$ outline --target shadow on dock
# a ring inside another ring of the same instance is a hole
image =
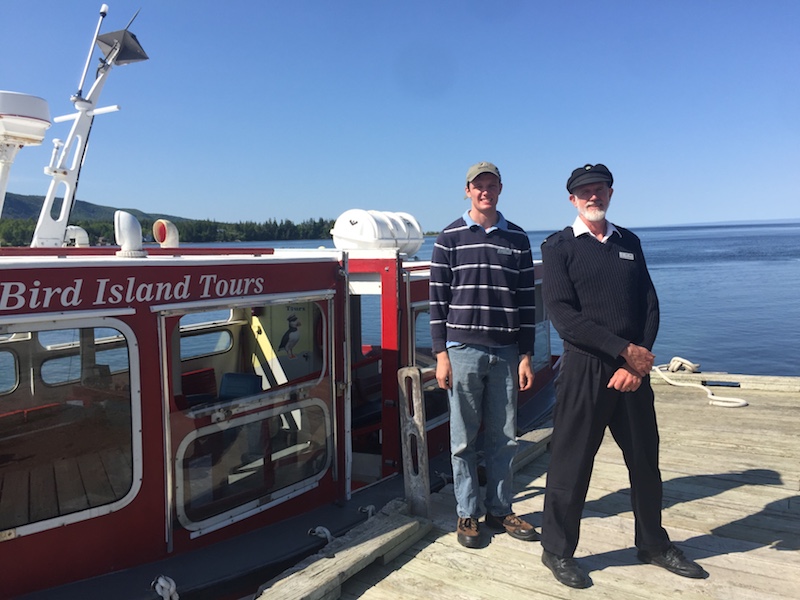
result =
[[[659,386],[656,393],[661,437],[660,466],[664,482],[663,523],[671,537],[690,559],[698,560],[711,575],[707,580],[688,580],[638,561],[633,543],[634,531],[627,472],[621,453],[609,434],[598,452],[587,499],[576,558],[591,575],[595,587],[580,593],[587,598],[612,598],[623,600],[684,597],[726,600],[764,598],[775,600],[796,598],[800,569],[800,445],[796,442],[800,424],[799,395],[794,391],[740,390],[750,406],[739,409],[711,407],[694,391]],[[265,589],[260,599],[397,600],[425,597],[469,599],[524,598],[531,600],[571,598],[574,591],[558,583],[541,563],[541,544],[517,541],[505,535],[485,532],[482,548],[468,549],[457,544],[455,532],[455,502],[450,484],[431,496],[430,519],[402,515],[417,524],[401,526],[415,529],[394,549],[381,548],[378,556],[364,555],[359,567],[345,571],[332,558],[315,560],[317,570],[297,572],[294,584]],[[540,526],[549,456],[546,452],[548,434],[523,444],[515,480],[514,511]],[[324,590],[315,586],[323,572],[329,577]],[[394,507],[401,515],[405,505],[400,501]],[[367,535],[371,542],[381,536]]]

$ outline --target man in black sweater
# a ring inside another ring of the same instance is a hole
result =
[[[572,226],[548,237],[541,247],[544,265],[543,298],[552,321],[565,345],[556,386],[557,397],[542,528],[543,561],[561,584],[582,589],[592,584],[573,557],[578,542],[581,516],[589,484],[594,458],[608,426],[623,454],[630,476],[632,506],[635,518],[635,543],[640,561],[657,565],[684,577],[705,578],[708,574],[673,545],[661,524],[662,483],[658,463],[659,438],[649,373],[655,357],[651,352],[659,325],[658,301],[637,235],[607,221],[606,214],[613,192],[613,176],[603,164],[589,165],[575,169],[567,181],[569,199],[579,212]]]

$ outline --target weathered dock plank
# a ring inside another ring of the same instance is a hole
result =
[[[657,407],[661,436],[661,468],[664,481],[664,525],[689,558],[697,560],[711,573],[708,580],[689,580],[638,562],[633,544],[634,524],[630,508],[627,473],[620,451],[608,435],[597,457],[582,526],[581,539],[576,556],[595,583],[589,590],[573,590],[559,584],[541,563],[541,546],[537,543],[524,543],[498,533],[484,533],[485,547],[466,550],[456,542],[453,486],[447,486],[431,498],[431,531],[387,565],[372,565],[341,583],[341,599],[398,600],[425,597],[460,600],[507,598],[545,599],[574,598],[624,600],[662,598],[737,600],[784,600],[798,597],[800,566],[800,395],[794,391],[795,380],[782,386],[783,392],[763,391],[763,382],[731,375],[729,380],[747,380],[741,389],[715,388],[719,395],[741,397],[751,405],[735,409],[710,406],[699,389],[656,386]],[[524,459],[515,477],[515,511],[540,525],[549,456],[539,450]],[[723,374],[700,374],[700,378],[723,380]]]
[[[672,538],[689,557],[700,562],[711,573],[708,580],[683,579],[655,566],[639,564],[633,544],[634,524],[630,504],[627,471],[620,451],[609,435],[598,453],[583,518],[581,538],[576,556],[595,583],[589,590],[573,590],[558,583],[541,563],[541,546],[483,529],[484,544],[479,549],[467,549],[458,544],[455,534],[455,502],[450,484],[431,497],[430,531],[395,549],[393,561],[362,560],[367,568],[337,572],[336,580],[326,588],[325,595],[286,596],[274,587],[268,598],[315,598],[355,600],[398,600],[425,597],[459,600],[510,598],[543,599],[575,598],[621,600],[672,598],[734,600],[784,600],[797,597],[800,580],[800,402],[800,378],[785,378],[770,390],[773,380],[714,373],[690,375],[687,380],[741,381],[741,388],[717,388],[718,395],[742,397],[750,406],[735,409],[710,406],[701,389],[655,386],[661,437],[661,469],[664,482],[663,521]],[[522,438],[515,477],[515,511],[540,526],[549,456],[545,453],[549,427]],[[297,579],[314,579],[300,571]]]
[[[429,520],[408,515],[405,503],[401,501],[393,501],[375,515],[343,536],[332,541],[318,553],[300,562],[261,587],[256,597],[260,600],[279,598],[283,600],[325,600],[339,598],[341,591],[341,584],[353,575],[372,563],[383,564],[394,559],[430,530],[431,525]]]
[[[762,391],[800,392],[800,377],[770,376],[739,374],[732,374],[725,372],[699,372],[695,373],[680,371],[673,373],[667,372],[663,373],[668,379],[679,384],[698,384],[702,385],[706,382],[722,382],[739,384],[740,387],[708,386],[715,396],[739,397],[739,391]],[[659,387],[672,385],[656,374],[651,377],[652,382]],[[700,388],[690,387],[679,388],[701,394],[704,392]]]

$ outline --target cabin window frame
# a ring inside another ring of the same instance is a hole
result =
[[[4,318],[0,318],[0,335],[59,330],[99,328],[114,329],[121,333],[126,343],[128,350],[131,444],[131,485],[126,494],[112,502],[17,526],[0,532],[0,540],[9,539],[31,535],[111,514],[121,510],[131,504],[138,495],[142,485],[143,463],[142,453],[141,368],[139,357],[139,343],[133,328],[119,317],[131,315],[133,311],[127,308],[122,310],[100,311],[89,314],[74,315],[62,313],[54,314],[45,313]],[[17,362],[17,371],[21,368]],[[35,343],[34,339],[27,343]]]
[[[168,503],[168,515],[176,515],[168,522],[168,546],[174,536],[173,518],[194,538],[207,534],[248,518],[319,487],[319,481],[333,469],[334,478],[337,474],[335,410],[337,399],[334,373],[335,353],[333,331],[335,290],[324,289],[295,293],[283,293],[178,303],[150,307],[151,311],[159,315],[162,329],[165,318],[223,309],[260,308],[307,303],[313,304],[319,312],[323,337],[321,345],[322,354],[318,377],[293,379],[254,395],[202,405],[181,411],[194,420],[210,419],[211,424],[199,426],[178,440],[172,440],[175,433],[171,424],[166,427]],[[189,445],[201,432],[205,435],[239,424],[259,421],[310,403],[322,406],[324,415],[327,459],[323,467],[319,472],[286,487],[197,522],[190,520],[184,508],[185,490],[178,489],[183,486],[183,457]],[[330,398],[309,398],[309,391],[322,383],[327,377],[330,381]],[[162,353],[173,355],[173,361],[181,362],[180,348],[175,349],[167,339],[163,339]],[[171,422],[170,404],[168,400],[164,403],[166,424]],[[172,395],[173,385],[165,385],[166,394]],[[242,323],[233,317],[228,324]],[[178,443],[174,456],[170,449]],[[325,302],[325,309],[318,305]]]
[[[430,303],[426,300],[411,303],[410,336],[410,347],[412,354],[410,363],[418,367],[425,372],[432,370],[435,371],[436,360],[431,351],[430,357],[431,363],[424,365],[419,364],[417,350],[420,346],[417,335],[418,319],[419,315],[423,313],[427,314],[429,320],[430,314]]]
[[[410,336],[410,350],[413,355],[411,363],[420,369],[422,376],[423,395],[434,394],[440,394],[445,393],[438,388],[438,384],[434,376],[436,365],[436,360],[431,351],[430,364],[421,365],[417,351],[419,344],[417,337],[418,324],[417,320],[420,314],[426,313],[430,317],[430,306],[428,300],[412,302],[409,321]],[[426,410],[426,420],[425,427],[426,431],[430,431],[448,422],[450,418],[449,402],[440,402],[441,398],[436,398],[436,405],[441,407],[437,414],[431,415]]]
[[[12,364],[7,365],[3,365],[3,359],[0,358],[0,369],[4,369],[4,372],[12,371],[14,375],[14,380],[11,386],[7,389],[0,389],[0,407],[2,404],[2,396],[4,396],[12,393],[17,389],[20,384],[20,363],[18,354],[12,349],[8,349],[2,348],[2,344],[0,344],[0,357],[7,356],[8,356]],[[0,412],[2,412],[1,407]]]
[[[61,361],[67,357],[61,356],[54,356],[41,362],[40,378],[43,384],[48,387],[56,387],[64,385],[79,383],[81,378],[80,371],[82,371],[78,362],[78,376],[59,380],[55,380],[44,372],[53,369],[64,368],[57,365],[50,367],[45,365],[51,365],[56,361]],[[60,352],[73,346],[75,342],[62,342],[55,344],[43,344],[39,334],[43,331],[64,331],[77,328],[71,328],[48,329],[36,331],[36,341],[40,352]],[[102,348],[105,346],[118,345],[122,337],[124,341],[124,335],[94,337],[94,344],[97,356],[101,356],[103,353],[119,351],[121,348]],[[124,372],[125,368],[120,370],[111,370],[108,372],[112,375]],[[95,361],[96,365],[106,365],[104,361]],[[95,327],[95,329],[116,329],[107,327],[99,328]],[[129,349],[126,344],[125,351]],[[69,367],[70,373],[73,367]]]
[[[261,422],[296,410],[302,410],[312,407],[321,408],[324,418],[326,459],[321,469],[313,475],[281,488],[201,520],[195,521],[187,514],[186,504],[189,499],[184,482],[185,470],[183,465],[186,452],[196,440],[225,431],[217,424],[211,424],[192,431],[180,441],[175,458],[175,505],[178,521],[190,534],[191,538],[202,536],[281,504],[318,487],[321,479],[326,475],[334,460],[333,432],[333,420],[329,408],[321,398],[308,398],[287,404],[278,405],[270,409],[247,414],[229,421],[225,423],[225,429]]]

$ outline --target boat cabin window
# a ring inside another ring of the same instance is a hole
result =
[[[212,425],[201,429],[184,441],[178,453],[178,512],[181,523],[188,529],[197,529],[223,515],[246,511],[289,496],[293,492],[320,478],[331,461],[329,448],[330,416],[323,402],[308,401],[233,420],[223,428]]]
[[[0,531],[53,519],[56,527],[80,512],[109,506],[126,497],[132,488],[134,478],[133,459],[131,377],[129,356],[131,343],[128,336],[120,329],[103,325],[20,331],[0,336]]]
[[[429,426],[433,423],[441,423],[449,414],[449,403],[447,392],[439,388],[435,379],[435,371],[436,361],[432,352],[432,344],[430,332],[430,316],[428,303],[424,302],[413,307],[413,331],[414,365],[420,368],[423,373],[423,393],[425,405],[425,412],[426,420]]]
[[[0,394],[5,394],[14,390],[18,383],[18,368],[15,354],[9,351],[0,350]]]
[[[223,327],[231,321],[233,316],[231,310],[215,310],[206,312],[193,313],[182,316],[180,320],[181,341],[180,348],[182,361],[194,358],[226,352],[232,349],[233,343],[233,338],[229,330]],[[209,332],[208,328],[215,329]]]
[[[179,346],[181,380],[180,387],[176,392],[176,403],[179,409],[184,409],[244,396],[248,396],[296,382],[312,380],[319,377],[325,358],[322,333],[323,319],[319,308],[313,301],[281,304],[197,311],[181,315],[179,328],[176,332]]]
[[[173,377],[173,403],[170,419],[175,451],[175,481],[178,521],[183,527],[200,534],[249,513],[296,496],[301,490],[313,488],[329,467],[333,459],[331,407],[334,399],[329,370],[330,347],[327,315],[332,311],[332,301],[313,300],[270,302],[165,315],[166,320],[173,319],[172,353],[181,357],[172,363],[178,372]]]
[[[381,298],[377,295],[366,295],[352,294],[350,298],[350,319],[353,326],[350,334],[352,359],[354,363],[367,359],[379,359],[381,351],[381,334],[382,330],[381,311]]]
[[[414,323],[414,364],[420,368],[435,367],[436,361],[432,352],[432,343],[430,331],[430,316],[427,303],[422,307],[415,308],[413,313]]]
[[[78,383],[82,380],[94,378],[94,383],[101,383],[101,378],[128,371],[128,350],[123,337],[117,330],[96,328],[92,331],[94,336],[91,363],[84,368],[82,364],[86,360],[83,354],[68,353],[64,354],[59,350],[67,349],[75,344],[85,332],[81,330],[60,330],[39,332],[37,336],[40,346],[53,355],[42,362],[41,369],[42,380],[45,384],[53,386],[69,383]]]

